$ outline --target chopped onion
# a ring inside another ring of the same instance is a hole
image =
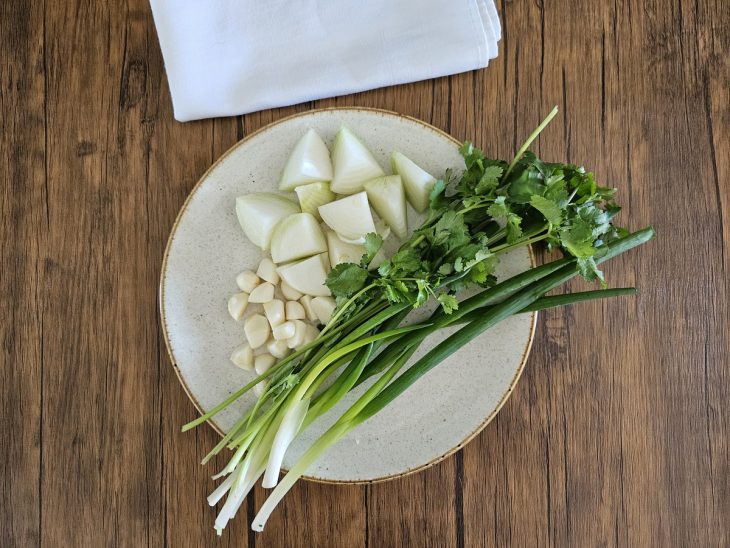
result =
[[[271,250],[272,258],[275,263],[283,263],[321,253],[327,250],[327,245],[321,228],[314,216],[309,213],[298,213],[287,217],[280,222],[274,230],[271,240]]]
[[[397,237],[402,239],[407,236],[407,218],[405,194],[400,176],[396,175],[391,175],[378,178],[368,181],[364,185],[369,200],[376,212],[388,225],[395,233]]]
[[[364,144],[346,127],[342,127],[335,138],[332,156],[334,175],[330,187],[333,192],[340,194],[351,194],[362,190],[362,186],[365,181],[385,175],[384,171]]]
[[[297,194],[302,212],[309,213],[319,218],[318,207],[335,200],[336,196],[330,189],[329,183],[323,182],[316,182],[294,188]]]
[[[325,284],[327,274],[330,268],[329,261],[324,253],[297,262],[279,266],[278,271],[283,280],[290,286],[297,291],[306,295],[319,296],[328,296],[331,294],[329,289]]]
[[[330,263],[332,268],[341,263],[359,263],[364,253],[364,246],[357,244],[345,243],[334,231],[329,230],[326,234]]]
[[[300,185],[316,182],[332,180],[333,171],[328,149],[322,139],[313,129],[309,129],[302,138],[298,141],[288,159],[282,174],[279,185],[279,190],[289,191]]]
[[[401,176],[402,181],[407,199],[413,208],[422,213],[428,208],[429,204],[430,193],[436,181],[434,177],[421,168],[400,152],[396,151],[392,153],[391,162],[393,173]]]
[[[278,222],[290,215],[300,211],[296,204],[280,195],[269,193],[252,193],[236,198],[236,211],[239,222],[249,240],[263,250],[267,250],[270,245],[271,235]]]
[[[324,205],[319,208],[320,215],[326,224],[340,236],[340,238],[351,243],[363,243],[365,234],[376,232],[375,225],[366,192],[358,193]]]

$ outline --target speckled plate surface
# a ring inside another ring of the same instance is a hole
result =
[[[235,196],[254,191],[274,191],[283,165],[296,140],[311,126],[330,144],[340,126],[345,124],[363,140],[383,166],[388,169],[391,150],[398,149],[438,177],[448,168],[462,168],[457,142],[443,132],[417,120],[384,111],[358,108],[318,110],[281,120],[247,137],[222,156],[199,181],[181,210],[169,239],[162,271],[160,294],[161,314],[166,343],[181,382],[198,409],[208,410],[249,380],[252,374],[238,369],[228,360],[231,350],[244,340],[242,326],[229,318],[226,307],[228,297],[237,290],[234,277],[242,270],[256,267],[263,253],[247,241],[238,224],[234,210]],[[491,420],[510,394],[523,369],[532,339],[536,314],[523,314],[506,320],[454,354],[411,387],[408,392],[332,447],[308,472],[308,479],[335,482],[372,482],[411,473],[435,463],[465,444]],[[285,457],[285,468],[291,464],[358,394],[353,394],[301,434]],[[212,427],[225,432],[254,400],[250,393],[216,417]],[[504,257],[497,273],[502,277],[517,273],[531,266],[529,252],[524,249]],[[444,336],[427,340],[416,357],[422,355]],[[419,220],[413,210],[409,210],[409,228],[416,227]],[[192,417],[180,417],[181,424]]]

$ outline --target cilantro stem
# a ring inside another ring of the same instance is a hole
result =
[[[515,248],[533,244],[543,240],[550,236],[548,231],[547,233],[524,240],[520,240],[516,242],[512,243],[507,243],[496,247],[490,250],[494,255],[498,254],[503,253]]]
[[[505,181],[507,177],[511,172],[522,156],[527,150],[531,144],[558,113],[558,108],[556,105],[552,110],[533,132],[530,135],[517,152],[514,158],[507,169],[503,177]]]
[[[344,313],[358,298],[371,289],[375,287],[375,283],[371,283],[360,290],[356,293],[350,298],[345,303],[342,307],[340,307],[320,333],[320,337],[329,331],[330,328],[336,324],[339,319]]]
[[[415,238],[410,244],[409,246],[410,248],[414,248],[418,246],[425,238],[426,237],[422,234],[421,234]]]

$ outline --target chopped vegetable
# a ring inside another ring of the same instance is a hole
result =
[[[322,230],[314,216],[308,213],[297,213],[282,220],[274,230],[271,240],[271,248],[272,260],[276,263],[283,263],[310,256],[327,251],[327,245]]]
[[[291,287],[285,280],[281,280],[280,285],[280,289],[282,294],[285,299],[294,301],[299,300],[302,296],[302,294]]]
[[[249,302],[249,295],[244,292],[239,292],[230,297],[228,304],[228,311],[232,318],[237,321],[241,320]]]
[[[247,370],[254,370],[254,357],[252,349],[248,343],[243,343],[234,349],[230,357],[230,361],[239,368]]]
[[[267,250],[270,246],[271,236],[274,229],[278,222],[288,216],[299,212],[298,206],[291,201],[277,194],[263,192],[250,194],[236,198],[236,211],[239,222],[249,240],[263,250]]]
[[[236,282],[241,291],[245,292],[250,294],[256,286],[260,284],[261,282],[260,278],[253,271],[247,270],[240,273],[236,278]]]
[[[264,374],[276,361],[276,358],[272,355],[268,353],[264,353],[257,355],[254,359],[254,368],[257,374],[260,375]]]
[[[248,298],[248,302],[253,303],[262,304],[270,302],[274,297],[275,288],[274,285],[268,282],[266,282],[257,286],[251,293]]]
[[[306,313],[302,304],[296,301],[287,301],[285,306],[286,318],[288,320],[302,319],[306,319]]]
[[[273,328],[272,332],[273,336],[276,341],[284,341],[289,339],[294,336],[295,332],[295,324],[291,321],[287,321]]]
[[[276,358],[279,359],[285,358],[290,352],[285,340],[277,340],[273,338],[268,341],[266,346],[269,353]]]
[[[301,293],[314,296],[328,296],[331,294],[329,289],[325,284],[327,273],[330,267],[329,260],[323,253],[294,263],[280,266],[278,271],[283,280],[292,288]]]
[[[257,276],[265,281],[270,283],[276,286],[280,281],[279,275],[276,270],[276,266],[270,258],[266,257],[260,262],[257,272]]]
[[[360,192],[351,196],[320,206],[319,211],[324,222],[344,240],[353,243],[363,243],[366,234],[375,232],[375,225],[366,192]]]
[[[327,230],[326,237],[331,267],[333,268],[341,263],[359,263],[361,258],[364,253],[364,247],[359,244],[353,244],[344,242],[333,230]]]
[[[270,326],[268,320],[263,316],[259,314],[254,314],[246,319],[244,326],[244,331],[249,344],[252,349],[256,349],[266,343],[270,333]]]
[[[423,213],[429,207],[429,195],[436,182],[435,178],[417,165],[411,160],[401,153],[396,151],[391,155],[391,162],[393,173],[400,175],[403,183],[407,200],[416,211]]]
[[[299,301],[304,309],[306,314],[307,319],[311,321],[316,321],[317,317],[311,305],[313,298],[309,295],[303,295]]]
[[[371,179],[386,175],[371,153],[359,139],[346,127],[342,127],[335,138],[332,156],[334,175],[330,187],[333,192],[340,194],[351,194],[361,191],[363,183]]]
[[[397,237],[402,239],[407,236],[407,223],[406,200],[402,182],[399,175],[381,177],[368,181],[364,185],[369,200],[376,212],[387,224],[395,233]]]
[[[266,318],[267,318],[272,329],[285,321],[285,307],[284,302],[278,299],[272,299],[271,301],[264,303],[263,307]]]
[[[279,185],[279,191],[289,191],[298,186],[314,182],[331,181],[333,172],[329,152],[321,138],[313,129],[309,129],[301,139],[296,144],[284,168]]]
[[[302,212],[310,213],[319,219],[318,208],[322,205],[334,201],[336,196],[330,189],[329,183],[323,182],[316,182],[294,188],[298,198]]]

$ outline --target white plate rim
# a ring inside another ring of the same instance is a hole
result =
[[[219,157],[214,162],[200,177],[187,196],[176,217],[167,240],[161,265],[158,297],[160,320],[163,338],[169,359],[182,388],[201,416],[206,413],[192,392],[184,378],[173,354],[168,329],[164,303],[166,273],[171,246],[179,224],[184,215],[191,200],[212,171],[242,144],[273,127],[294,119],[329,111],[352,112],[365,111],[405,119],[436,133],[460,146],[462,143],[446,132],[420,119],[393,111],[379,108],[354,106],[348,107],[333,107],[317,108],[293,114],[274,121],[252,132],[234,144]],[[519,365],[507,388],[491,413],[470,433],[459,443],[441,455],[419,466],[397,473],[376,478],[360,480],[340,480],[326,479],[304,475],[301,479],[324,484],[349,485],[366,485],[384,482],[414,474],[427,469],[441,462],[461,449],[480,433],[494,418],[505,404],[514,390],[525,368],[534,341],[538,312],[532,311],[528,339],[522,354]],[[225,434],[212,417],[206,421],[221,438]],[[531,268],[537,266],[532,246],[528,246],[528,250]]]

